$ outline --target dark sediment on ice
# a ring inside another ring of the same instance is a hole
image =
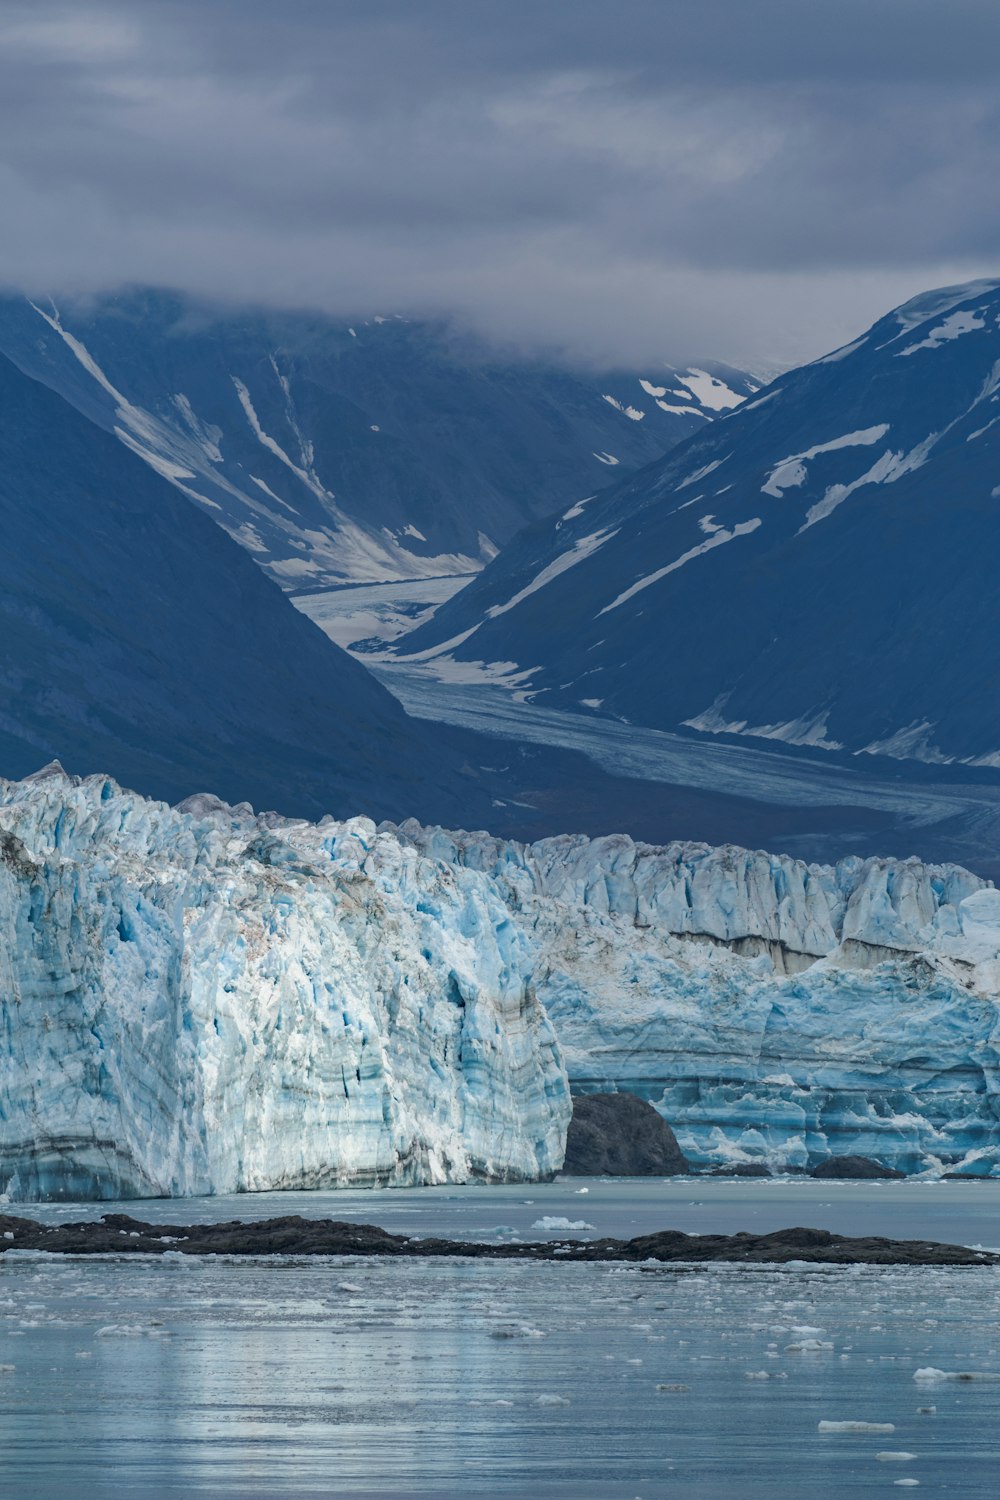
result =
[[[376,1226],[290,1216],[254,1222],[183,1225],[146,1223],[123,1214],[109,1214],[98,1220],[48,1226],[22,1217],[0,1216],[0,1251],[32,1250],[75,1255],[122,1253],[252,1256],[282,1255],[311,1256],[461,1257],[487,1259],[606,1262],[614,1261],[782,1263],[792,1260],[832,1264],[1000,1266],[1000,1255],[937,1242],[845,1237],[818,1229],[792,1228],[761,1235],[748,1234],[691,1236],[672,1229],[631,1239],[557,1240],[543,1243],[481,1243],[394,1235]]]

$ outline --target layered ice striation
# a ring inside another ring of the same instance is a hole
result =
[[[432,858],[364,819],[314,824],[262,817],[202,796],[175,810],[124,791],[104,777],[76,780],[52,768],[21,783],[0,782],[0,1190],[21,1198],[168,1195],[365,1184],[538,1178],[560,1166],[570,1108],[568,1086],[551,1026],[531,987],[534,945],[486,875]]]
[[[848,858],[828,867],[743,849],[688,843],[651,848],[622,837],[561,837],[526,846],[477,835],[453,835],[407,823],[399,833],[426,855],[488,876],[535,948],[533,981],[559,1037],[574,1091],[629,1090],[652,1102],[673,1126],[688,1160],[701,1165],[762,1161],[775,1169],[808,1167],[833,1155],[862,1154],[907,1172],[956,1170],[977,1175],[1000,1175],[1000,892],[960,867],[901,860]]]
[[[559,1169],[574,1091],[628,1090],[652,1102],[673,1126],[686,1156],[699,1166],[761,1160],[776,1169],[808,1167],[835,1155],[865,1154],[902,1170],[1000,1175],[1000,892],[960,867],[853,857],[827,867],[745,849],[563,836],[528,845],[408,824],[294,821],[197,796],[173,810],[97,777],[81,781],[52,768],[20,783],[0,782],[0,1184],[13,1198],[177,1194],[359,1184],[531,1179]]]

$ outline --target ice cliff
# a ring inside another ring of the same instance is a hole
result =
[[[627,1089],[651,1101],[674,1127],[685,1154],[698,1165],[763,1159],[776,1168],[809,1166],[834,1154],[867,1154],[908,1172],[952,1170],[1000,1176],[1000,892],[959,867],[853,857],[827,867],[730,847],[562,837],[527,845],[407,824],[288,820],[199,797],[171,810],[98,777],[80,781],[52,769],[20,783],[0,782],[0,1187],[15,1197],[199,1193],[284,1187],[538,1177],[560,1166],[569,1112],[567,1074],[575,1092]]]
[[[651,1101],[673,1126],[686,1156],[697,1165],[766,1161],[775,1168],[810,1166],[834,1154],[867,1154],[907,1172],[950,1170],[1000,1176],[1000,892],[958,866],[929,866],[917,860],[847,859],[828,867],[747,850],[687,843],[654,848],[624,838],[552,838],[530,846],[406,825],[399,834],[428,856],[486,874],[534,947],[533,983],[559,1037],[574,1091],[627,1089]]]
[[[177,811],[134,795],[101,777],[80,781],[51,770],[19,783],[0,782],[0,1185],[13,1197],[165,1195],[360,1184],[535,1178],[559,1167],[570,1110],[567,1084],[550,1024],[529,987],[532,947],[486,876],[428,858],[365,819],[315,824],[272,820],[201,797]]]

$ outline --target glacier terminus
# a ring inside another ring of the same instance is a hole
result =
[[[850,857],[830,867],[738,848],[563,836],[528,845],[408,823],[288,819],[196,795],[174,809],[129,792],[106,777],[73,778],[54,765],[20,782],[0,782],[0,977],[4,1064],[0,1080],[0,1189],[11,1199],[188,1195],[287,1188],[539,1179],[561,1167],[573,1092],[627,1090],[651,1101],[670,1123],[697,1168],[761,1161],[774,1171],[804,1169],[836,1155],[865,1154],[908,1173],[1000,1175],[1000,891],[958,866]]]

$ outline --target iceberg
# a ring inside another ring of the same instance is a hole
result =
[[[530,946],[486,877],[430,859],[364,818],[313,823],[262,817],[203,796],[176,810],[130,793],[102,776],[80,780],[51,767],[24,782],[0,782],[0,1184],[10,1199],[109,1198],[360,1185],[537,1179],[560,1166],[571,1104],[554,1032],[531,987]]]

